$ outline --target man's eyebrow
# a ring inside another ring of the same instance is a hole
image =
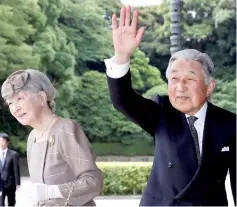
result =
[[[188,71],[194,75],[198,74],[194,71],[192,70],[191,70]]]
[[[193,74],[194,75],[198,74],[195,72],[196,71],[190,70],[188,72]],[[174,69],[170,72],[173,73],[178,72],[178,70],[176,69]]]
[[[177,69],[173,69],[171,72],[171,73],[178,72],[178,70]]]

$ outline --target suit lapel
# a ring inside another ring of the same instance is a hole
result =
[[[221,149],[221,145],[219,144],[218,143],[218,133],[215,133],[215,130],[218,125],[215,116],[215,112],[214,108],[212,104],[208,103],[208,106],[206,114],[204,129],[203,135],[202,148],[201,161],[200,165],[197,170],[192,179],[189,183],[176,197],[177,198],[182,198],[182,197],[197,179],[202,169],[206,164],[210,163],[210,159],[216,155]]]
[[[167,124],[169,133],[172,140],[172,142],[174,142],[176,146],[176,150],[178,158],[179,158],[182,169],[185,174],[185,176],[193,177],[197,170],[198,166],[194,142],[190,131],[189,128],[185,114],[180,112],[172,107],[172,109],[167,110],[168,115]]]
[[[6,155],[4,164],[3,169],[5,168],[5,167],[8,163],[10,156],[10,152],[8,148]]]
[[[215,106],[214,106],[210,103],[208,103],[208,105],[205,123],[203,137],[203,151],[202,155],[201,164],[207,162],[205,161],[211,159],[211,157],[215,157],[216,155],[217,154],[221,152],[221,148],[223,147],[224,142],[222,142],[226,139],[221,139],[222,136],[220,135],[223,133],[219,133],[219,131],[222,127],[218,120],[218,114],[216,113]]]

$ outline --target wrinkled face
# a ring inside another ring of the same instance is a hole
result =
[[[8,147],[8,141],[5,139],[1,137],[0,138],[0,148],[4,150],[5,149]]]
[[[197,113],[203,105],[214,89],[216,83],[212,80],[209,85],[206,85],[204,81],[205,76],[203,71],[202,66],[198,61],[177,59],[179,60],[175,60],[171,66],[171,71],[168,78],[168,93],[170,101],[174,108],[186,114],[193,115]]]
[[[30,125],[31,127],[31,123],[38,119],[39,119],[43,106],[42,105],[42,101],[40,100],[39,93],[34,93],[27,91],[21,90],[12,97],[6,101],[9,107],[11,113],[17,120],[19,122],[23,125]]]

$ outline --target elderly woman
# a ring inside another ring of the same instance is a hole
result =
[[[17,71],[10,75],[3,84],[1,91],[2,96],[8,105],[11,113],[22,125],[28,125],[34,128],[29,135],[27,145],[27,156],[30,178],[34,186],[33,199],[35,206],[95,206],[93,199],[102,192],[103,184],[103,177],[101,172],[97,167],[95,161],[95,156],[87,138],[79,124],[72,120],[63,118],[58,116],[54,113],[55,101],[55,96],[56,92],[54,87],[46,75],[36,70],[29,69]]]

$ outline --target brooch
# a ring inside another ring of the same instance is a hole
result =
[[[55,141],[55,138],[51,135],[49,138],[49,143],[51,147],[54,143]]]

